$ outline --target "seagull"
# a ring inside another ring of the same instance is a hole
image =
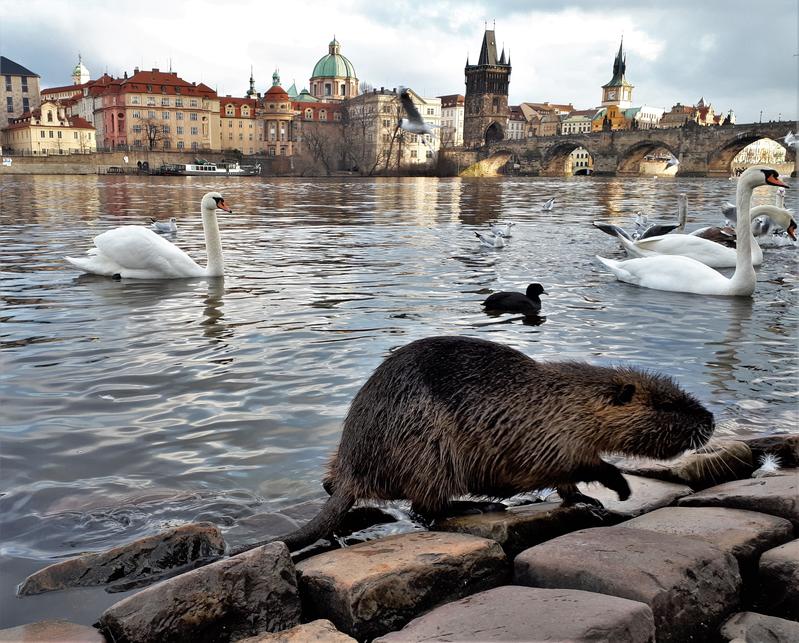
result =
[[[177,232],[176,218],[172,217],[166,222],[159,221],[151,217],[151,223],[149,226],[150,229],[160,234],[168,234]]]
[[[670,157],[666,163],[666,169],[675,166],[679,164],[679,160],[672,154],[671,153]]]
[[[499,224],[489,223],[489,227],[495,236],[500,236],[506,238],[512,237],[511,227],[517,225],[513,222],[505,222],[507,223]]]
[[[797,147],[797,144],[799,144],[799,134],[795,134],[789,130],[789,133],[782,139],[788,147]]]
[[[476,237],[479,239],[481,246],[493,248],[502,248],[506,245],[504,240],[502,236],[495,235],[491,237],[485,235],[478,232],[475,232]]]
[[[546,201],[542,207],[542,211],[552,211],[554,208],[555,197],[552,197]]]
[[[439,126],[431,124],[425,122],[413,102],[409,92],[406,88],[401,90],[400,97],[401,104],[407,117],[399,120],[398,127],[413,134],[422,135],[427,134],[434,137],[433,128]]]

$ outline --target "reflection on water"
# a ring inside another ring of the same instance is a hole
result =
[[[591,179],[226,179],[221,185],[200,177],[32,177],[3,178],[0,241],[2,261],[0,354],[4,399],[0,440],[2,535],[0,628],[51,615],[92,622],[84,594],[69,593],[20,601],[11,598],[14,583],[54,558],[114,545],[176,522],[207,518],[227,527],[250,514],[317,492],[323,463],[336,442],[349,401],[371,371],[394,347],[433,334],[468,334],[504,342],[540,359],[583,359],[602,364],[631,363],[669,373],[713,408],[724,434],[789,432],[796,424],[797,255],[795,246],[767,249],[753,300],[701,297],[645,290],[616,282],[598,266],[593,255],[622,256],[615,241],[589,224],[600,217],[626,226],[637,209],[660,221],[675,219],[677,192],[688,192],[692,225],[719,223],[719,204],[734,197],[735,184],[724,180]],[[218,188],[237,214],[219,216],[228,272],[224,279],[120,281],[78,274],[62,257],[86,252],[93,236],[113,226],[177,216],[176,243],[203,263],[204,245],[198,209],[203,192]],[[485,315],[479,303],[496,290],[523,290],[536,280],[548,290],[540,319]],[[473,232],[496,220],[515,220],[514,236],[503,250],[480,248]],[[773,202],[774,192],[762,188],[754,203]],[[542,202],[556,195],[555,212],[540,212]]]

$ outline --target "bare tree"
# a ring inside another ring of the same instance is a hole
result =
[[[313,162],[324,169],[327,176],[330,176],[335,167],[341,145],[337,129],[333,124],[326,124],[311,122],[302,122],[302,143]]]
[[[138,123],[141,128],[141,133],[148,149],[155,150],[166,137],[163,131],[162,123],[159,119],[146,117],[140,118]]]

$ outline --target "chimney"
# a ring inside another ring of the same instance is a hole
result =
[[[152,72],[159,72],[159,69],[157,68],[152,68]]]
[[[137,65],[135,68],[134,66],[134,74],[140,73],[138,72],[140,71]]]
[[[124,79],[127,79],[128,77],[126,70],[124,73]]]

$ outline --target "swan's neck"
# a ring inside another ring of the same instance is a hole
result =
[[[785,205],[784,204],[785,197],[785,193],[779,190],[777,191],[776,200],[776,206],[779,208],[784,209]]]
[[[739,180],[736,193],[737,218],[736,227],[736,268],[730,280],[730,287],[734,290],[751,288],[753,292],[756,276],[752,259],[752,247],[755,242],[751,228],[751,218],[750,207],[753,188],[745,183]]]
[[[687,221],[687,195],[679,195],[678,200],[678,226],[677,231],[684,232]]]
[[[203,209],[202,214],[203,227],[206,245],[207,257],[207,263],[206,272],[207,276],[214,277],[222,276],[224,273],[224,261],[222,252],[220,234],[215,209]]]

